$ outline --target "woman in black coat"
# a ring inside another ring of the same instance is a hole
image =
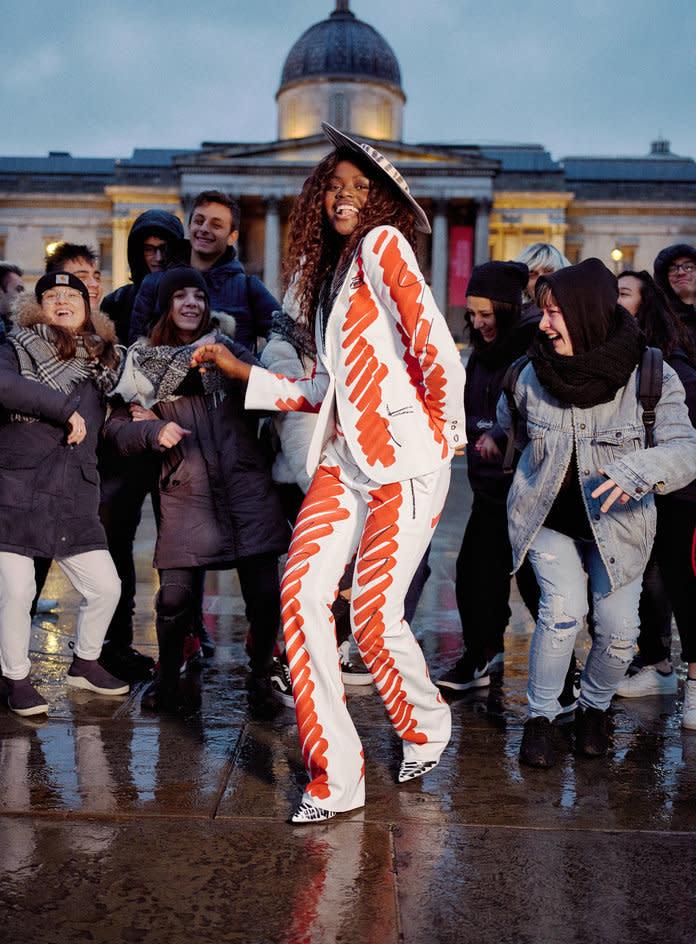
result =
[[[205,281],[197,270],[184,265],[167,271],[159,284],[158,309],[164,313],[154,327],[149,340],[141,339],[129,349],[123,375],[116,391],[130,406],[117,408],[106,426],[106,437],[114,441],[122,455],[150,448],[162,453],[154,562],[160,573],[160,589],[156,603],[160,672],[143,697],[145,708],[175,707],[180,703],[179,677],[184,639],[193,629],[206,569],[237,568],[251,631],[251,674],[248,685],[255,706],[270,694],[269,671],[280,618],[278,556],[287,550],[289,530],[271,480],[270,465],[257,439],[258,415],[243,410],[244,388],[215,370],[202,375],[188,366],[195,345],[214,339],[226,344],[241,358],[254,364],[253,355],[213,326]]]
[[[17,326],[0,349],[0,615],[0,660],[8,706],[21,716],[45,713],[49,707],[33,686],[29,674],[30,610],[35,591],[34,557],[54,558],[84,599],[77,617],[75,655],[67,676],[67,684],[106,694],[126,694],[128,686],[102,669],[97,662],[106,630],[118,599],[120,586],[98,516],[99,490],[96,448],[105,413],[105,395],[115,382],[116,355],[112,322],[98,315],[91,315],[87,288],[76,276],[59,272],[41,277],[32,296],[28,294],[19,300],[16,311]]]

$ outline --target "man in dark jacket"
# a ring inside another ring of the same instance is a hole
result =
[[[12,309],[17,296],[25,291],[22,279],[23,273],[19,266],[12,263],[3,261],[0,265],[0,343],[4,342],[7,332],[12,327],[11,317]]]
[[[256,276],[246,276],[243,266],[236,257],[235,244],[239,235],[239,210],[235,202],[219,191],[204,191],[195,198],[188,222],[188,239],[173,247],[170,265],[183,264],[190,265],[202,273],[207,286],[211,309],[232,315],[236,321],[235,340],[251,350],[255,348],[257,338],[267,336],[272,324],[272,312],[280,310],[281,305]],[[157,296],[161,273],[153,272],[143,279],[134,304],[129,337],[129,343],[146,334],[160,314],[157,308]]]
[[[696,247],[686,244],[676,244],[663,249],[657,256],[654,263],[654,274],[657,285],[665,292],[673,310],[682,320],[689,331],[695,348],[696,348]]]
[[[118,288],[103,299],[101,309],[107,313],[114,323],[119,341],[124,344],[128,343],[130,324],[134,303],[141,284],[147,274],[164,271],[169,259],[169,248],[171,243],[182,240],[184,236],[183,226],[177,217],[166,211],[158,209],[150,209],[139,215],[132,225],[129,235],[127,253],[131,277],[130,282]]]

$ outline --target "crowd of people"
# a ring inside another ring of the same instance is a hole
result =
[[[113,698],[144,682],[141,706],[149,711],[193,710],[181,673],[192,661],[216,652],[202,615],[206,571],[236,568],[246,610],[249,706],[256,717],[271,718],[281,704],[294,704],[308,781],[290,822],[318,822],[365,805],[363,748],[347,708],[343,684],[374,682],[403,748],[398,783],[423,776],[437,764],[450,739],[451,717],[446,695],[486,686],[502,667],[512,574],[536,625],[529,653],[528,710],[520,751],[521,763],[544,768],[555,763],[555,720],[574,712],[574,750],[592,758],[608,752],[607,714],[612,698],[677,692],[671,633],[673,614],[687,667],[682,724],[696,730],[696,428],[696,247],[679,243],[660,251],[653,271],[612,273],[596,258],[573,265],[552,245],[534,243],[515,260],[475,266],[466,291],[470,355],[466,368],[416,259],[416,231],[430,233],[429,220],[395,167],[373,148],[324,123],[331,150],[306,181],[291,216],[282,305],[238,260],[239,206],[220,191],[204,191],[194,199],[186,226],[163,210],[147,210],[133,223],[127,244],[131,281],[102,299],[98,260],[89,246],[66,243],[54,247],[33,292],[25,291],[21,267],[0,262],[0,692],[9,710],[27,717],[50,709],[31,677],[30,632],[48,570],[55,561],[82,597],[66,684]],[[473,500],[454,574],[463,638],[462,657],[433,684],[410,624],[428,573],[430,542],[447,497],[452,459],[465,453]],[[146,496],[152,499],[157,532],[153,563],[160,577],[155,606],[158,658],[154,660],[133,648],[135,593],[134,540]],[[575,661],[576,636],[587,625],[592,643],[583,667]]]

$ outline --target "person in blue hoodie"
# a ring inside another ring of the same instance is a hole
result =
[[[202,273],[210,300],[211,310],[234,316],[236,323],[235,340],[250,350],[255,350],[258,337],[266,338],[272,325],[272,314],[282,306],[256,276],[247,276],[236,254],[235,245],[239,236],[239,209],[237,204],[223,193],[214,190],[201,192],[194,199],[188,222],[188,240],[180,240],[173,248],[169,265],[189,265]],[[162,272],[153,272],[144,278],[135,300],[129,335],[129,344],[147,334],[162,313],[157,308],[157,295]]]

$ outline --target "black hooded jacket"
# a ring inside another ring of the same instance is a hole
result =
[[[692,258],[696,263],[696,247],[686,244],[676,244],[663,249],[657,256],[654,263],[654,276],[656,284],[664,291],[674,311],[684,323],[690,334],[695,351],[696,349],[696,307],[683,302],[671,287],[668,276],[668,269],[675,259],[682,257]]]
[[[105,297],[101,304],[101,308],[114,322],[119,341],[123,344],[128,344],[129,330],[133,307],[138,290],[143,280],[150,270],[144,258],[143,247],[144,240],[148,237],[154,235],[169,241],[182,239],[184,235],[183,226],[176,216],[166,211],[153,209],[144,212],[134,222],[128,237],[127,255],[132,281],[120,287]]]

